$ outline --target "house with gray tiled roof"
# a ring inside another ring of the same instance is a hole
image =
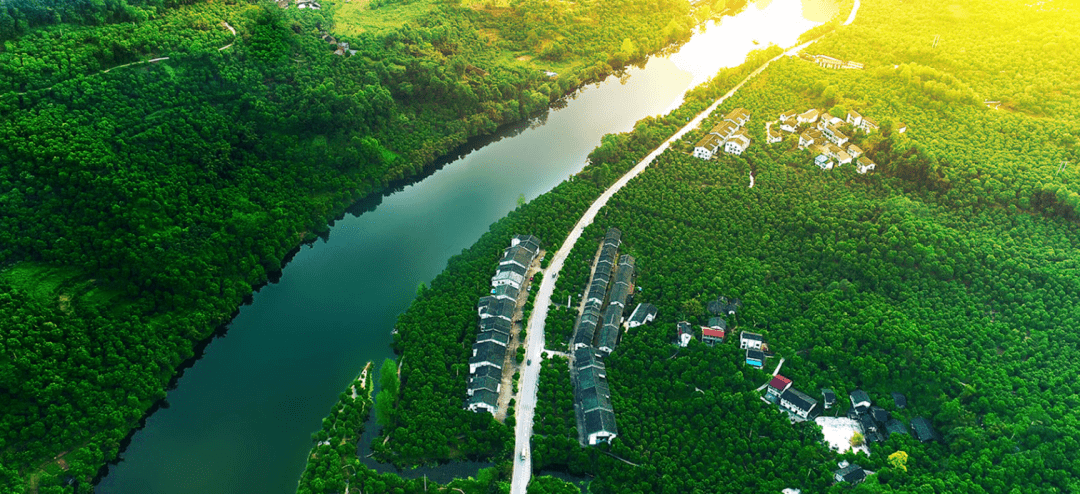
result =
[[[479,327],[480,334],[481,333],[490,331],[502,333],[508,335],[511,333],[512,327],[512,323],[506,319],[500,318],[489,318],[481,320]]]
[[[838,470],[834,471],[834,480],[837,482],[847,482],[853,484],[857,484],[863,481],[866,477],[865,471],[859,466],[855,464],[850,464]]]
[[[466,409],[474,412],[485,411],[493,414],[497,413],[498,393],[485,389],[481,389],[468,396]]]
[[[861,390],[855,390],[850,393],[850,399],[853,408],[862,411],[868,410],[873,403],[866,392]]]
[[[627,328],[631,329],[651,322],[657,314],[657,308],[653,304],[647,303],[642,303],[637,305],[627,320],[626,324]]]
[[[512,321],[514,312],[516,308],[516,301],[507,299],[500,299],[490,296],[480,298],[478,305],[478,313],[481,320],[489,318],[500,318],[508,321]]]
[[[780,395],[780,406],[800,417],[807,420],[811,415],[815,413],[817,405],[817,400],[794,388],[789,388]]]
[[[747,364],[753,367],[760,369],[764,366],[765,358],[765,354],[760,350],[749,348],[746,351],[746,357],[745,359]]]
[[[836,400],[836,395],[832,390],[827,388],[823,388],[822,390],[823,399],[823,403],[824,409],[829,409],[835,404]]]
[[[480,390],[488,390],[495,393],[499,393],[501,386],[502,374],[502,370],[492,367],[486,366],[478,369],[476,373],[470,375],[467,386],[467,393],[470,397]]]
[[[505,361],[506,347],[490,341],[474,344],[472,348],[472,355],[469,361],[470,367],[470,374],[475,373],[478,368],[486,366],[496,367],[501,370]]]
[[[622,306],[609,305],[604,314],[603,321],[597,340],[597,349],[606,356],[613,352],[616,346],[618,339],[622,321]]]
[[[482,331],[477,338],[476,343],[481,343],[490,341],[505,347],[508,345],[510,338],[508,334],[496,331]]]
[[[939,434],[934,430],[931,422],[923,417],[917,417],[911,420],[911,428],[914,433],[914,437],[920,441],[925,442],[933,440],[940,440]]]

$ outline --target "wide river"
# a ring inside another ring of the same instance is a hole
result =
[[[311,438],[343,390],[368,361],[390,357],[390,333],[397,316],[410,304],[420,283],[432,280],[451,257],[472,244],[489,226],[515,208],[520,195],[533,199],[582,169],[587,156],[604,134],[629,131],[637,120],[677,108],[685,91],[714,75],[719,68],[741,64],[748,52],[771,43],[791,47],[800,33],[828,19],[836,8],[829,0],[763,0],[700,31],[675,54],[651,59],[645,66],[581,90],[564,106],[524,129],[508,130],[503,136],[384,198],[372,211],[336,221],[327,239],[301,249],[284,269],[280,280],[261,289],[229,325],[226,334],[210,343],[201,359],[185,372],[167,398],[168,405],[152,414],[96,488],[103,494],[279,494],[294,493],[312,443]]]

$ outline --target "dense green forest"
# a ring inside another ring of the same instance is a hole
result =
[[[567,372],[558,359],[543,363],[533,444],[534,466],[594,475],[589,492],[777,492],[788,486],[812,492],[994,493],[1075,491],[1080,473],[1071,448],[1080,439],[1076,359],[1078,355],[1080,228],[1077,221],[1075,116],[1077,51],[1068,28],[1078,20],[1066,2],[1007,3],[973,0],[947,5],[926,1],[864,2],[853,26],[829,26],[830,35],[805,51],[865,63],[866,70],[830,70],[796,57],[777,62],[728,101],[700,128],[707,129],[732,107],[750,109],[752,145],[744,155],[702,162],[688,154],[704,129],[689,134],[614,198],[573,248],[553,301],[580,294],[597,241],[607,226],[620,227],[627,252],[637,258],[639,297],[660,307],[658,320],[630,332],[606,361],[620,433],[612,445],[583,449],[576,444]],[[469,251],[456,258],[401,318],[407,326],[396,346],[408,356],[459,355],[456,365],[416,358],[414,374],[439,374],[454,391],[430,399],[439,382],[403,382],[401,405],[434,419],[394,430],[387,453],[399,459],[453,456],[409,438],[443,433],[434,417],[455,415],[438,407],[462,394],[465,379],[454,375],[468,348],[472,303],[505,238],[520,231],[541,235],[552,251],[588,201],[709,98],[692,99],[672,117],[643,120],[632,133],[606,137],[583,173],[503,219]],[[731,329],[762,332],[798,387],[812,393],[824,386],[845,394],[862,388],[898,418],[928,417],[942,436],[941,442],[921,443],[903,434],[871,447],[872,455],[831,453],[814,424],[794,424],[761,402],[754,390],[767,375],[744,365],[734,343],[711,348],[696,342],[677,353],[671,344],[676,320],[706,323],[706,303],[721,294],[740,297],[744,305]],[[838,117],[853,109],[884,124],[878,133],[854,132],[854,139],[879,166],[869,175],[857,175],[850,165],[822,172],[790,136],[780,144],[765,145],[764,123],[787,109],[825,108]],[[860,486],[832,485],[832,472],[840,460],[854,461],[876,473]],[[424,318],[433,315],[463,319],[442,344],[431,339],[447,326],[427,327]],[[567,315],[549,313],[548,346],[555,349],[565,337]],[[721,95],[726,79],[723,74],[696,92]],[[894,390],[908,395],[908,408],[895,409],[888,397]],[[909,457],[904,469],[887,457],[901,450]],[[472,444],[459,436],[449,445]]]
[[[6,492],[85,492],[98,467],[116,456],[121,440],[164,392],[176,370],[255,288],[277,271],[291,250],[327,231],[327,222],[356,200],[384,190],[391,182],[416,176],[436,158],[471,138],[534,114],[584,84],[686,37],[701,15],[684,5],[623,0],[604,2],[515,2],[511,5],[470,5],[432,1],[367,5],[363,23],[355,20],[357,4],[325,2],[322,10],[283,9],[274,3],[225,1],[3,2],[0,11],[0,317],[0,396],[0,484]],[[477,450],[499,449],[506,432],[496,428]],[[350,50],[335,56],[331,40],[349,43]],[[560,39],[570,46],[550,49]],[[557,78],[541,71],[557,68]]]

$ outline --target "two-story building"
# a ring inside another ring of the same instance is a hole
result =
[[[864,174],[871,170],[873,170],[877,167],[875,163],[865,156],[860,156],[856,161],[856,171],[860,174]]]
[[[765,360],[765,354],[761,350],[757,350],[752,348],[747,348],[745,360],[747,364],[753,367],[760,369],[764,366]]]
[[[701,339],[703,343],[711,347],[723,342],[726,334],[726,329],[720,328],[706,327],[702,326],[701,329],[702,335]]]
[[[724,151],[730,154],[741,155],[749,146],[751,141],[749,136],[745,129],[739,129],[729,137],[725,144]]]
[[[744,331],[740,332],[740,349],[753,349],[758,350],[762,349],[763,339],[762,335],[755,333]]]
[[[685,321],[681,321],[677,323],[676,332],[677,342],[680,347],[687,347],[689,343],[693,338],[693,334],[691,330],[691,326],[689,322]]]
[[[794,388],[789,388],[780,395],[780,406],[797,416],[803,419],[807,419],[816,411],[817,401],[804,393]]]
[[[797,120],[798,124],[812,124],[816,122],[821,114],[821,111],[817,109],[810,109],[805,112],[798,115]]]
[[[778,398],[792,386],[792,380],[781,375],[777,375],[769,382],[766,388],[767,394]]]

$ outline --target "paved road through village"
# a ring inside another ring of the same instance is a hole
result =
[[[596,215],[614,194],[642,172],[673,143],[695,128],[721,104],[751,79],[761,73],[773,62],[783,57],[796,55],[804,48],[818,39],[791,48],[784,53],[766,62],[697,116],[648,155],[597,198],[575,225],[566,239],[555,254],[543,276],[532,313],[526,327],[527,335],[527,350],[526,359],[532,362],[526,366],[519,382],[519,395],[517,400],[514,457],[511,494],[526,494],[526,489],[531,477],[531,460],[530,447],[538,386],[540,358],[544,348],[544,325],[551,302],[551,297],[555,283],[555,278],[562,268],[566,258],[586,227],[592,223]],[[861,1],[857,0],[845,25],[852,23]]]

